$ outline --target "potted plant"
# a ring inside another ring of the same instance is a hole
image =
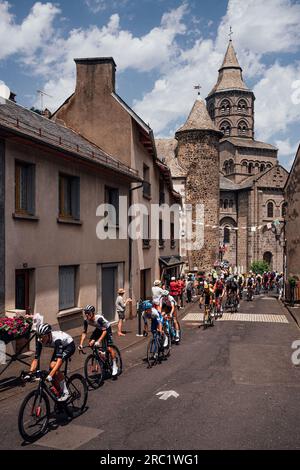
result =
[[[10,318],[6,317],[2,317],[0,320],[0,340],[4,341],[5,345],[12,341],[20,339],[25,337],[29,337],[31,329],[32,323],[32,318],[20,317]]]

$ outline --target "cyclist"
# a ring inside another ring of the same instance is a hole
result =
[[[247,282],[247,298],[252,301],[253,299],[254,290],[256,286],[255,280],[254,275],[253,277],[251,270],[246,282]]]
[[[209,310],[211,303],[212,305],[214,294],[214,289],[213,284],[206,281],[204,283],[204,304],[205,308],[204,313],[204,323],[206,323],[208,319]],[[201,326],[200,324],[199,329]]]
[[[234,277],[233,275],[229,276],[226,282],[226,296],[227,300],[226,302],[228,306],[230,298],[232,298],[232,301],[235,302],[236,300],[237,304],[237,308],[239,308],[239,297],[238,293],[239,287],[237,279],[237,276]]]
[[[225,276],[220,276],[220,278],[218,278],[214,286],[214,293],[216,301],[217,307],[217,311],[218,309],[218,304],[220,309],[219,312],[221,315],[223,312],[223,308],[222,304],[225,292],[224,277]]]
[[[163,315],[165,314],[170,316],[174,320],[174,324],[176,332],[175,342],[179,342],[180,340],[180,333],[179,326],[177,320],[177,316],[176,307],[177,305],[175,299],[169,293],[169,291],[165,290],[164,290],[160,299],[159,312]]]
[[[100,347],[102,341],[102,345],[105,352],[108,351],[110,354],[113,362],[112,377],[117,376],[118,370],[115,351],[110,346],[113,342],[111,327],[110,323],[103,315],[99,314],[95,315],[95,307],[91,305],[87,305],[83,310],[85,317],[83,324],[83,330],[78,348],[80,352],[83,348],[83,344],[87,335],[88,325],[95,327],[89,341],[89,346],[92,347],[95,345],[96,347]]]
[[[61,392],[60,397],[56,400],[60,401],[64,401],[68,399],[70,395],[66,385],[64,374],[60,371],[61,365],[75,353],[75,344],[73,338],[69,335],[61,331],[52,331],[51,325],[46,323],[38,325],[36,332],[37,336],[35,357],[31,365],[30,373],[24,377],[26,381],[31,378],[31,376],[37,369],[43,346],[53,348],[54,350],[50,363],[50,372],[46,379],[48,382],[52,383],[57,392]]]
[[[154,307],[150,301],[144,301],[142,305],[142,311],[143,311],[142,315],[144,322],[144,331],[143,335],[146,336],[148,335],[148,319],[151,319],[151,332],[152,334],[156,332],[161,336],[161,346],[165,348],[168,344],[168,336],[164,335],[163,328],[163,317],[161,313]]]

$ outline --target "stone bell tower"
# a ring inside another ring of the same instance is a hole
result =
[[[200,270],[210,271],[218,257],[219,243],[219,200],[220,196],[219,175],[219,143],[222,133],[215,126],[210,117],[203,101],[198,99],[195,103],[185,124],[176,132],[175,136],[178,142],[176,154],[179,166],[184,170],[186,176],[185,191],[185,203],[192,206],[193,230],[199,236],[202,232],[203,242],[197,248],[198,241],[187,253],[189,269],[196,267]],[[204,207],[204,218],[201,217],[201,211],[196,214],[196,205]]]

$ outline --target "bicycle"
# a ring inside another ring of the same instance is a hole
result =
[[[233,292],[230,292],[227,297],[225,308],[226,310],[230,310],[231,313],[237,313],[238,307],[238,305],[237,294]]]
[[[85,380],[83,376],[77,373],[67,377],[67,369],[69,360],[66,360],[64,373],[67,386],[70,396],[65,402],[59,402],[58,397],[55,393],[51,384],[47,385],[46,381],[49,371],[45,371],[37,370],[33,376],[38,383],[37,389],[30,392],[24,399],[21,405],[18,416],[18,426],[19,432],[25,442],[33,442],[44,435],[47,431],[51,414],[49,397],[54,403],[54,410],[57,412],[65,411],[70,418],[78,417],[85,409],[88,397],[88,388]]]
[[[214,316],[215,318],[214,310],[214,306],[211,302],[208,306],[208,304],[205,305],[205,309],[203,319],[203,328],[205,329],[209,326],[214,326]]]
[[[250,285],[247,290],[247,301],[252,301],[253,299],[253,289]]]
[[[215,300],[215,315],[216,319],[219,318],[221,318],[223,316],[222,307],[222,299],[221,297],[217,297]]]
[[[104,348],[93,345],[91,348],[92,352],[86,359],[84,365],[84,372],[85,378],[88,384],[94,389],[98,389],[104,382],[104,377],[112,377],[113,360],[110,352],[108,349],[104,350]],[[122,374],[123,370],[123,365],[120,351],[117,346],[113,345],[108,346],[115,351],[115,355],[118,371],[117,375],[113,377],[116,378]],[[85,355],[84,351],[82,349],[81,353]],[[88,348],[91,346],[86,346],[84,349]]]
[[[180,324],[177,318],[177,322],[179,329],[179,341],[176,341],[177,336],[176,335],[176,331],[175,324],[173,316],[165,315],[164,318],[165,323],[167,327],[167,332],[170,337],[171,341],[171,343],[178,345],[180,342],[182,338],[182,332]]]
[[[160,362],[165,358],[167,358],[170,353],[168,347],[169,349],[170,343],[170,337],[168,340],[168,345],[165,353],[165,349],[163,345],[162,344],[162,337],[158,331],[153,331],[152,333],[152,337],[149,341],[147,347],[147,360],[149,368],[151,368],[158,363],[162,363]],[[169,333],[164,333],[167,334]]]

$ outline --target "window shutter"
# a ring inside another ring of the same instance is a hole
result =
[[[26,168],[27,178],[27,210],[29,214],[34,215],[35,213],[35,165],[31,165]]]
[[[80,218],[80,178],[76,177],[73,177],[71,183],[72,213],[73,214],[71,214],[74,219],[79,220]]]
[[[111,199],[110,203],[114,206],[116,215],[116,220],[112,222],[116,225],[119,225],[119,190],[117,189],[112,189],[111,192]]]
[[[59,310],[64,310],[69,308],[73,308],[75,305],[75,266],[68,266],[66,267],[60,267],[59,272]]]

